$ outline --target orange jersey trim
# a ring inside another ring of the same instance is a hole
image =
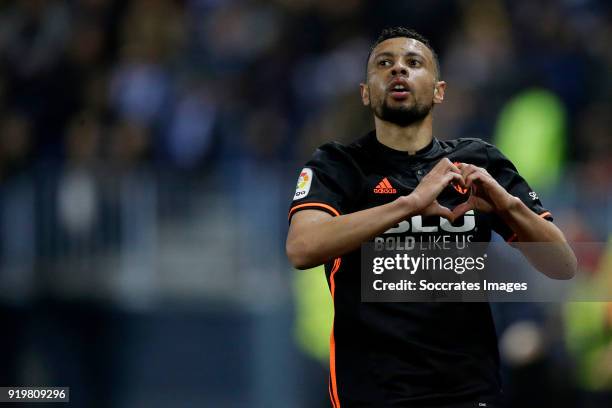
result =
[[[330,399],[332,403],[332,407],[335,408],[336,408],[335,402],[334,399],[332,392],[331,385],[331,375],[328,379],[328,391]]]
[[[330,367],[331,395],[330,395],[333,406],[337,408],[340,408],[340,405],[337,388],[336,372],[335,361],[335,342],[334,335],[332,327],[332,332],[330,338]]]
[[[327,204],[313,202],[315,203],[308,203],[300,204],[296,206],[291,208],[288,215],[288,219],[291,219],[292,216],[298,209],[303,208],[307,208],[320,209],[322,208],[329,211],[335,216],[341,216],[340,212],[331,206]]]
[[[338,395],[336,375],[335,354],[335,344],[333,322],[330,338],[330,381],[328,387],[332,404],[334,408],[341,408]],[[340,212],[328,204],[312,202],[314,203],[303,203],[291,208],[289,212],[288,218],[291,219],[291,217],[297,210],[302,208],[323,209],[330,212],[335,216],[341,216]],[[330,289],[333,301],[335,294],[335,275],[339,269],[341,264],[341,257],[334,259],[330,275]]]
[[[335,408],[340,408],[340,403],[338,395],[337,382],[336,376],[335,351],[335,343],[334,332],[335,318],[333,323],[330,338],[330,386],[331,395],[330,395],[332,403]],[[333,302],[335,299],[335,275],[339,269],[341,264],[341,258],[336,258],[333,264],[330,276],[330,288]]]
[[[507,241],[508,243],[516,241],[518,237],[516,233],[514,233]],[[541,214],[539,214],[539,217],[544,218],[552,215],[551,212],[547,211],[546,211]]]

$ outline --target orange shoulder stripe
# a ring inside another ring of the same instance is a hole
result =
[[[289,212],[288,218],[290,219],[291,217],[298,209],[303,208],[312,208],[314,209],[321,208],[325,209],[329,211],[336,216],[341,216],[340,212],[328,204],[314,202],[312,203],[306,203],[297,205],[291,208]]]

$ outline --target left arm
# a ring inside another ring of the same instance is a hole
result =
[[[518,242],[529,242],[546,243],[544,252],[541,245],[517,245],[518,248],[535,268],[547,276],[554,279],[571,279],[575,274],[577,267],[577,261],[574,253],[561,230],[552,223],[539,216],[532,211],[517,197],[510,195],[485,169],[469,164],[462,163],[457,166],[461,169],[464,180],[465,186],[471,189],[471,194],[468,200],[452,210],[456,218],[472,208],[484,212],[494,212],[514,231]]]

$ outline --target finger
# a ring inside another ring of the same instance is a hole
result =
[[[464,177],[460,174],[452,172],[448,172],[445,176],[444,180],[444,184],[445,186],[449,184],[457,184],[463,187],[466,187]]]
[[[463,170],[463,169],[467,169],[469,168],[478,170],[482,171],[487,172],[485,168],[484,167],[480,167],[476,165],[469,163],[457,162],[453,163],[459,168]]]
[[[460,170],[464,171],[473,166],[472,164],[461,162],[454,162],[454,163]]]
[[[466,163],[464,163],[456,161],[452,163],[463,175],[464,171],[465,170],[463,170],[466,165]]]
[[[458,173],[462,172],[457,168],[457,166],[451,162],[448,158],[442,158],[434,167],[434,169],[444,170],[449,171],[449,170]]]
[[[469,164],[463,163],[460,168],[464,179],[471,174],[477,171],[478,171],[479,168],[478,167],[471,164]]]
[[[427,215],[439,216],[447,219],[452,222],[454,219],[454,215],[452,211],[448,208],[441,205],[436,201],[433,201],[431,205],[429,207],[426,212],[426,216]]]
[[[449,169],[454,172],[460,174],[461,174],[461,169],[456,165],[458,164],[457,162],[451,163],[449,159],[450,166],[449,164]]]
[[[441,205],[436,202],[434,205],[436,205],[437,215],[444,218],[448,220],[452,223],[456,218],[453,212],[449,209],[448,208]]]
[[[475,183],[478,184],[483,184],[485,183],[486,175],[478,171],[474,171],[474,172],[465,177],[465,181],[466,187],[471,188]]]
[[[450,163],[450,159],[449,161],[448,158],[443,158],[437,162],[431,171],[439,169],[444,169],[448,167]]]
[[[440,160],[436,165],[439,165],[443,167],[447,167],[453,163],[446,157],[445,157],[441,159]]]
[[[452,211],[453,215],[455,219],[462,216],[463,215],[468,211],[474,209],[474,205],[470,202],[469,201],[462,203],[455,207]]]

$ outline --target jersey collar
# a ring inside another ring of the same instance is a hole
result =
[[[428,145],[411,155],[404,151],[397,150],[380,143],[376,137],[375,131],[373,130],[364,137],[366,143],[365,144],[378,154],[386,159],[406,161],[416,162],[419,161],[428,161],[442,156],[445,152],[437,138],[433,137],[431,141]]]

